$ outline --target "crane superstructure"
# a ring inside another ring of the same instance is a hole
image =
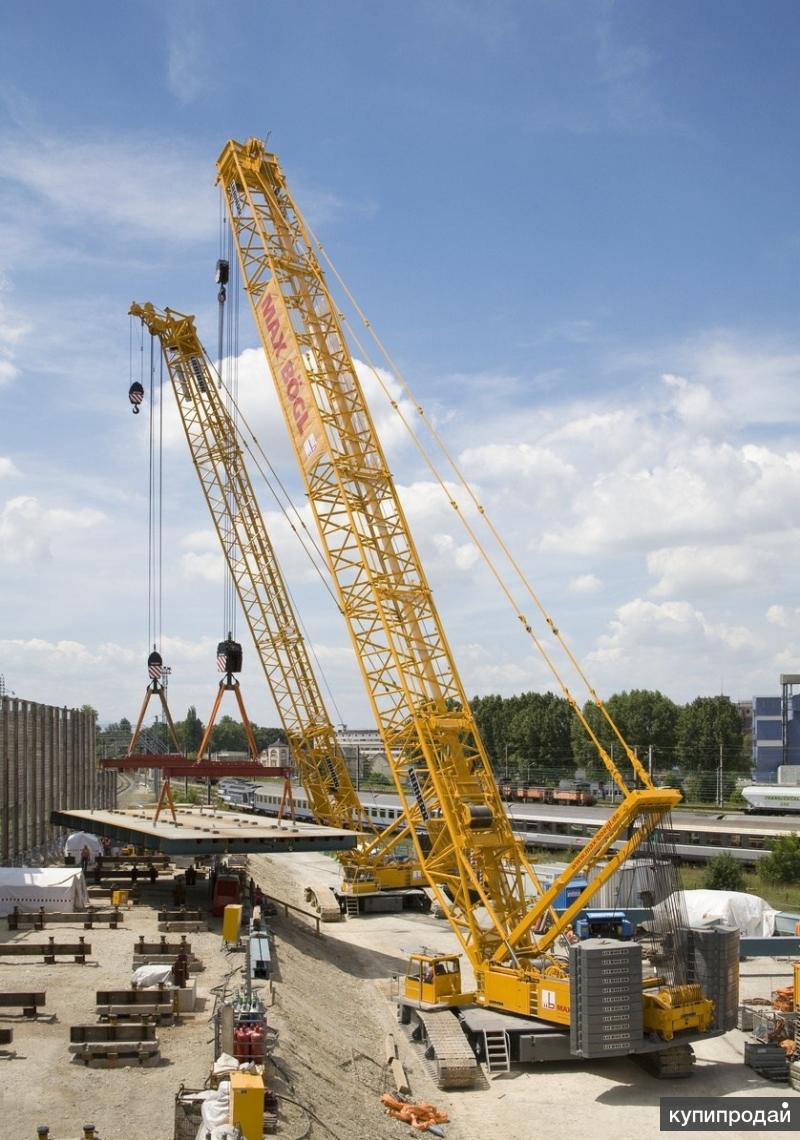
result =
[[[326,706],[292,602],[260,510],[233,419],[218,388],[217,378],[197,332],[193,317],[168,308],[160,311],[150,303],[132,305],[130,310],[160,342],[190,453],[252,637],[314,817],[323,825],[365,832],[365,841],[356,850],[339,853],[343,871],[342,894],[366,898],[373,892],[396,892],[422,896],[424,881],[414,863],[397,854],[410,845],[409,824],[402,818],[379,832],[364,814]],[[324,917],[334,917],[321,896],[312,899]]]
[[[444,1005],[471,1004],[570,1026],[569,969],[556,952],[572,922],[598,888],[653,834],[681,797],[675,789],[655,787],[632,750],[626,750],[634,776],[627,779],[597,740],[601,758],[623,796],[617,809],[548,889],[542,888],[520,842],[513,833],[361,387],[351,355],[308,228],[290,192],[278,159],[257,139],[227,142],[217,162],[217,177],[225,198],[244,281],[342,610],[391,766],[397,792],[407,812],[419,812],[422,833],[414,832],[418,860],[471,965],[475,980],[475,992],[460,994],[448,978]],[[711,1007],[694,986],[644,998],[645,1028],[671,1038],[674,1028],[708,1029]],[[551,910],[557,896],[574,877],[591,872],[594,877],[560,915]],[[421,975],[415,994],[426,1004]]]

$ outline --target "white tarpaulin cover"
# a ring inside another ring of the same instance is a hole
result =
[[[69,912],[87,908],[89,900],[84,877],[79,867],[50,867],[38,868],[16,867],[0,867],[0,915],[9,915],[17,906],[20,911],[35,912],[44,906],[45,912]]]
[[[748,893],[713,890],[689,890],[682,893],[690,927],[703,927],[718,922],[737,927],[741,935],[770,937],[774,934],[776,913],[763,898]],[[669,906],[669,900],[654,907],[654,920],[657,925],[666,920],[665,906]]]
[[[94,834],[83,832],[77,832],[68,836],[64,848],[64,855],[73,857],[76,863],[80,863],[81,853],[84,846],[88,847],[91,853],[91,863],[99,855],[103,854],[103,848],[99,839]]]
[[[167,965],[143,965],[132,972],[132,988],[139,989],[155,988],[173,981],[172,967]]]

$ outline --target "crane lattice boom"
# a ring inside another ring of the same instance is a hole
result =
[[[530,964],[549,948],[594,891],[649,834],[679,798],[673,790],[647,788],[630,794],[588,848],[547,892],[542,889],[509,822],[362,391],[344,335],[305,223],[291,196],[276,156],[253,138],[246,143],[228,142],[218,161],[218,179],[226,197],[243,276],[348,629],[392,767],[396,787],[407,812],[418,809],[427,836],[415,837],[421,865],[474,967],[484,1001],[507,986],[509,971],[521,988],[512,1001],[526,1013],[536,1008],[536,971]],[[607,867],[560,920],[553,919],[551,904],[567,880],[609,854]],[[542,935],[533,932],[546,918],[550,925]],[[622,848],[610,855],[613,845],[624,836]]]

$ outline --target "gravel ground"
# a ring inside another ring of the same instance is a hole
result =
[[[381,1069],[359,1063],[362,1085],[372,1070],[376,1078],[358,1094],[348,1062],[348,1048],[381,1059],[382,1032],[394,1032],[410,1077],[414,1098],[431,1101],[448,1112],[451,1122],[445,1129],[448,1140],[562,1140],[566,1135],[612,1137],[616,1140],[648,1140],[659,1136],[659,1102],[662,1097],[777,1097],[779,1102],[799,1095],[786,1086],[769,1084],[742,1063],[745,1035],[737,1031],[696,1045],[697,1065],[689,1081],[656,1081],[629,1059],[532,1067],[497,1076],[476,1089],[448,1094],[434,1087],[415,1049],[402,1037],[395,1020],[391,978],[402,971],[408,950],[424,946],[457,953],[457,942],[444,921],[411,913],[374,916],[325,926],[322,940],[300,927],[301,919],[278,926],[278,959],[286,965],[286,981],[278,987],[279,1003],[296,1053],[306,1067],[304,1094],[340,1140],[412,1136],[410,1129],[375,1115]],[[252,858],[253,873],[267,892],[301,906],[304,884],[331,885],[339,878],[336,862],[319,854]],[[753,959],[742,965],[742,996],[769,996],[772,990],[791,981],[791,964],[770,959]],[[349,1131],[341,1126],[341,1102],[351,1105],[353,1122]],[[332,1133],[316,1129],[308,1135],[321,1138]],[[753,1132],[725,1132],[739,1140]],[[700,1138],[708,1133],[685,1133]]]
[[[70,961],[50,966],[25,957],[0,959],[0,989],[20,991],[47,991],[45,1015],[32,1022],[2,1010],[1,1025],[13,1025],[15,1056],[0,1062],[2,1123],[0,1135],[12,1140],[35,1137],[37,1124],[48,1124],[55,1140],[79,1135],[82,1123],[93,1122],[103,1140],[165,1140],[172,1137],[175,1094],[180,1084],[201,1088],[209,1071],[212,1051],[209,1018],[213,1002],[210,989],[220,984],[231,967],[228,956],[222,953],[219,934],[205,931],[189,935],[193,953],[205,963],[204,971],[195,975],[203,1009],[174,1026],[158,1028],[162,1061],[155,1067],[126,1066],[113,1070],[91,1068],[73,1060],[68,1050],[70,1026],[96,1023],[95,991],[129,987],[134,944],[141,933],[149,940],[158,940],[156,905],[172,901],[166,880],[146,893],[154,905],[138,905],[124,912],[125,922],[116,932],[103,926],[85,932],[80,923],[48,927],[42,932],[0,930],[0,943],[46,941],[51,934],[59,941],[74,942],[83,934],[93,949],[85,966]],[[191,895],[206,904],[208,886],[199,883]]]
[[[447,924],[419,914],[378,915],[323,927],[321,938],[302,915],[280,913],[269,922],[274,934],[274,981],[264,992],[274,1049],[266,1079],[281,1099],[279,1135],[288,1140],[393,1140],[419,1134],[383,1115],[379,1095],[389,1087],[382,1057],[385,1033],[393,1032],[416,1099],[431,1101],[450,1114],[446,1140],[562,1140],[566,1134],[612,1136],[617,1140],[646,1140],[659,1135],[658,1107],[661,1096],[798,1096],[792,1090],[767,1084],[742,1065],[743,1035],[736,1031],[699,1046],[695,1077],[675,1084],[655,1081],[628,1060],[544,1067],[500,1075],[476,1090],[446,1094],[433,1085],[415,1048],[403,1037],[395,1018],[392,977],[401,973],[408,950],[423,945],[446,951],[456,948]],[[0,989],[47,990],[46,1017],[32,1023],[0,1011],[0,1025],[14,1025],[16,1054],[0,1061],[0,1138],[34,1140],[37,1123],[49,1124],[52,1140],[79,1136],[81,1124],[92,1120],[103,1140],[172,1140],[174,1096],[179,1086],[202,1087],[212,1063],[211,1015],[215,988],[236,986],[241,957],[223,952],[217,921],[213,929],[188,936],[206,969],[196,977],[205,1008],[179,1025],[158,1030],[163,1061],[155,1068],[90,1069],[70,1059],[69,1026],[95,1022],[95,990],[128,986],[133,946],[139,934],[157,938],[155,905],[139,905],[125,913],[125,927],[115,932],[101,927],[85,934],[92,946],[92,965],[42,965],[31,959],[0,959]],[[306,883],[334,883],[339,875],[335,860],[321,856],[251,857],[250,871],[268,894],[305,908],[301,891]],[[744,966],[743,994],[766,994],[789,979],[789,964],[755,959]],[[79,924],[37,932],[0,932],[0,941],[45,941],[49,933],[71,942],[84,932]],[[195,900],[206,903],[206,884],[197,884]],[[168,885],[162,883],[160,901],[168,899]]]

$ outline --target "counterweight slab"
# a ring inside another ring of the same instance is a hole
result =
[[[359,839],[355,832],[286,820],[255,818],[249,815],[206,808],[178,806],[177,822],[163,816],[155,823],[152,809],[105,810],[77,809],[61,809],[51,813],[51,822],[55,825],[88,832],[171,855],[272,853],[289,853],[293,851],[338,851],[353,848]]]

